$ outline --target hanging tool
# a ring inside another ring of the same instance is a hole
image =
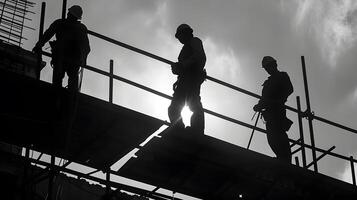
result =
[[[255,112],[252,118],[252,121],[257,113],[258,113],[255,123],[254,128],[253,127],[252,131],[249,141],[247,148],[248,150],[249,148],[251,143],[255,130],[257,126],[258,121],[261,114],[260,112]]]

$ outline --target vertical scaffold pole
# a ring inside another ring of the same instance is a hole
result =
[[[109,102],[112,103],[113,103],[113,72],[114,74],[113,70],[113,66],[114,64],[113,60],[110,60],[110,70],[109,74],[110,72],[109,81]]]
[[[302,114],[301,107],[300,98],[298,95],[296,98],[297,103],[298,115],[299,132],[300,134],[300,140],[302,144],[301,146],[302,160],[302,165],[304,169],[306,166],[306,155],[305,148],[304,143],[305,145],[304,136],[303,126],[301,112]]]
[[[5,1],[7,0],[4,0],[3,5],[0,16],[0,24],[1,24],[4,14],[5,6],[7,2]]]
[[[55,156],[53,155],[51,155],[51,162],[49,172],[48,190],[48,198],[46,199],[51,200],[52,200],[53,194],[54,179],[55,175],[55,168],[54,170],[55,164]]]
[[[355,174],[354,161],[353,156],[350,156],[351,171],[352,178],[352,182],[355,187],[356,185],[356,178]]]
[[[39,42],[43,36],[44,28],[45,15],[46,3],[44,2],[42,2],[41,7],[40,25],[39,30],[39,38],[38,36]],[[40,77],[41,69],[42,56],[42,53],[39,53],[37,56],[37,63],[38,61],[37,66],[36,77],[39,81]]]
[[[305,62],[304,56],[301,56],[302,67],[304,83],[307,110],[309,127],[310,133],[310,137],[312,149],[312,154],[314,170],[317,174],[318,170],[316,155],[315,142],[314,135],[313,126],[312,122],[313,118],[311,115],[311,111],[309,94],[307,78]]]
[[[299,159],[296,155],[295,160],[295,162],[296,166],[300,166]]]
[[[66,12],[67,4],[67,0],[63,0],[62,7],[62,19],[65,19],[66,17]]]
[[[110,191],[111,193],[110,181],[110,167],[106,173],[106,193],[109,197]]]
[[[28,198],[28,193],[26,187],[26,183],[25,183],[28,178],[29,175],[28,175],[30,164],[30,160],[29,162],[30,156],[30,147],[26,147],[25,150],[25,156],[26,160],[25,162],[24,171],[23,180],[24,180],[22,184],[22,200],[27,200]]]

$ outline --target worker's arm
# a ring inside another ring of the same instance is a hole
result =
[[[286,98],[291,95],[294,91],[293,86],[291,82],[290,77],[289,78],[288,74],[286,74],[286,84],[285,85],[287,89],[287,94]]]
[[[262,95],[262,97],[258,102],[255,106],[254,104],[253,110],[257,112],[262,112],[265,108],[266,110],[266,105],[267,101]]]
[[[36,44],[34,48],[33,49],[34,52],[39,52],[46,42],[48,42],[55,34],[59,26],[60,22],[60,20],[55,20],[50,26],[44,33],[42,37],[40,39]]]
[[[81,66],[86,66],[86,63],[87,57],[91,49],[90,50],[90,46],[88,36],[88,31],[85,25],[82,24],[81,30],[81,34],[80,38],[81,44],[80,43],[81,49]]]
[[[277,99],[278,101],[278,103],[284,104],[287,100],[287,99],[293,92],[294,91],[293,86],[289,77],[287,73],[285,72],[281,72],[278,80],[279,82],[278,92],[279,91],[277,94],[279,95]]]

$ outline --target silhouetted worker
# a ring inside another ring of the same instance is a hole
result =
[[[45,32],[42,38],[38,41],[33,49],[34,52],[41,52],[41,49],[45,43],[51,39],[55,35],[57,40],[50,42],[52,57],[51,63],[53,66],[53,73],[52,82],[56,89],[55,96],[55,109],[56,109],[53,128],[54,128],[54,132],[66,133],[65,142],[65,147],[67,151],[71,136],[71,130],[75,117],[76,109],[78,101],[79,79],[79,69],[86,65],[87,57],[90,51],[89,41],[86,26],[79,21],[82,17],[83,11],[81,7],[76,4],[68,9],[67,18],[65,19],[56,19]],[[65,101],[61,101],[60,89],[62,86],[62,81],[66,72],[68,76],[68,85],[69,95],[67,96]]]
[[[206,77],[206,72],[204,68],[206,61],[206,56],[203,48],[202,41],[198,38],[193,36],[193,30],[188,24],[182,24],[177,27],[175,36],[183,45],[180,53],[178,57],[178,62],[174,63],[171,67],[173,74],[178,75],[177,80],[174,84],[173,87],[174,92],[172,101],[168,109],[169,118],[176,128],[184,128],[184,125],[181,116],[182,109],[186,103],[193,113],[190,121],[191,123],[191,129],[194,133],[203,134],[204,132],[204,113],[200,96],[200,87]]]
[[[78,91],[78,73],[81,66],[85,66],[90,49],[86,26],[79,21],[81,19],[83,12],[81,6],[75,5],[68,9],[67,18],[65,19],[59,19],[53,22],[50,26],[44,33],[43,37],[38,41],[33,49],[34,52],[40,52],[43,45],[55,35],[56,37],[56,42],[50,42],[52,53],[53,75],[52,80],[54,85],[57,86],[62,87],[62,81],[66,72],[68,76],[68,89],[73,92]]]
[[[291,163],[291,152],[287,134],[286,133],[289,129],[292,123],[286,116],[285,102],[286,102],[288,97],[293,91],[293,87],[289,77],[286,72],[282,72],[277,69],[277,62],[273,57],[269,56],[265,56],[262,61],[262,66],[265,70],[270,76],[263,84],[262,96],[259,102],[253,107],[254,111],[262,112],[262,114],[266,122],[267,138],[269,144],[271,148],[276,155],[278,159]]]

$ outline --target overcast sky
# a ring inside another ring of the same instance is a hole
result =
[[[191,25],[194,31],[194,35],[202,39],[207,56],[206,68],[209,75],[242,88],[260,94],[261,85],[268,76],[260,64],[263,56],[268,55],[275,57],[278,61],[279,69],[289,74],[295,90],[288,100],[288,105],[296,107],[296,96],[301,96],[303,110],[306,109],[300,56],[305,55],[312,110],[317,115],[356,129],[357,109],[356,105],[357,97],[356,65],[357,61],[357,1],[351,0],[180,0],[68,0],[68,6],[76,4],[81,5],[84,11],[82,22],[91,30],[176,62],[181,45],[174,37],[176,27],[183,22]],[[113,59],[115,64],[114,72],[119,75],[170,95],[172,94],[172,83],[176,80],[167,65],[124,49],[90,37],[92,51],[89,56],[88,64],[108,71],[109,59]],[[204,107],[236,119],[252,124],[251,118],[253,114],[252,107],[258,100],[207,81],[203,84],[201,97]],[[114,102],[167,121],[167,108],[169,101],[118,82],[115,85]],[[316,143],[320,148],[327,149],[336,144],[335,152],[348,156],[352,155],[357,157],[357,135],[315,121],[314,126]],[[245,147],[248,142],[251,130],[241,127],[206,114],[206,134]],[[326,157],[319,162],[319,168],[322,173],[351,182],[349,163],[338,159]],[[108,80],[85,70],[82,92],[104,99],[108,99]],[[61,16],[61,1],[47,0],[47,4],[45,29],[54,20]],[[252,150],[273,156],[264,135],[256,132],[253,139]],[[289,138],[298,139],[297,116],[289,112],[289,117],[295,122],[289,133]],[[25,34],[29,39],[23,46],[31,50],[37,39],[37,32],[30,32]],[[42,79],[51,80],[52,69],[47,66],[42,72]],[[32,16],[35,20],[29,24],[37,28],[39,15]],[[40,2],[34,10],[40,14]],[[308,138],[307,128],[304,137]],[[265,126],[260,122],[259,127]]]

